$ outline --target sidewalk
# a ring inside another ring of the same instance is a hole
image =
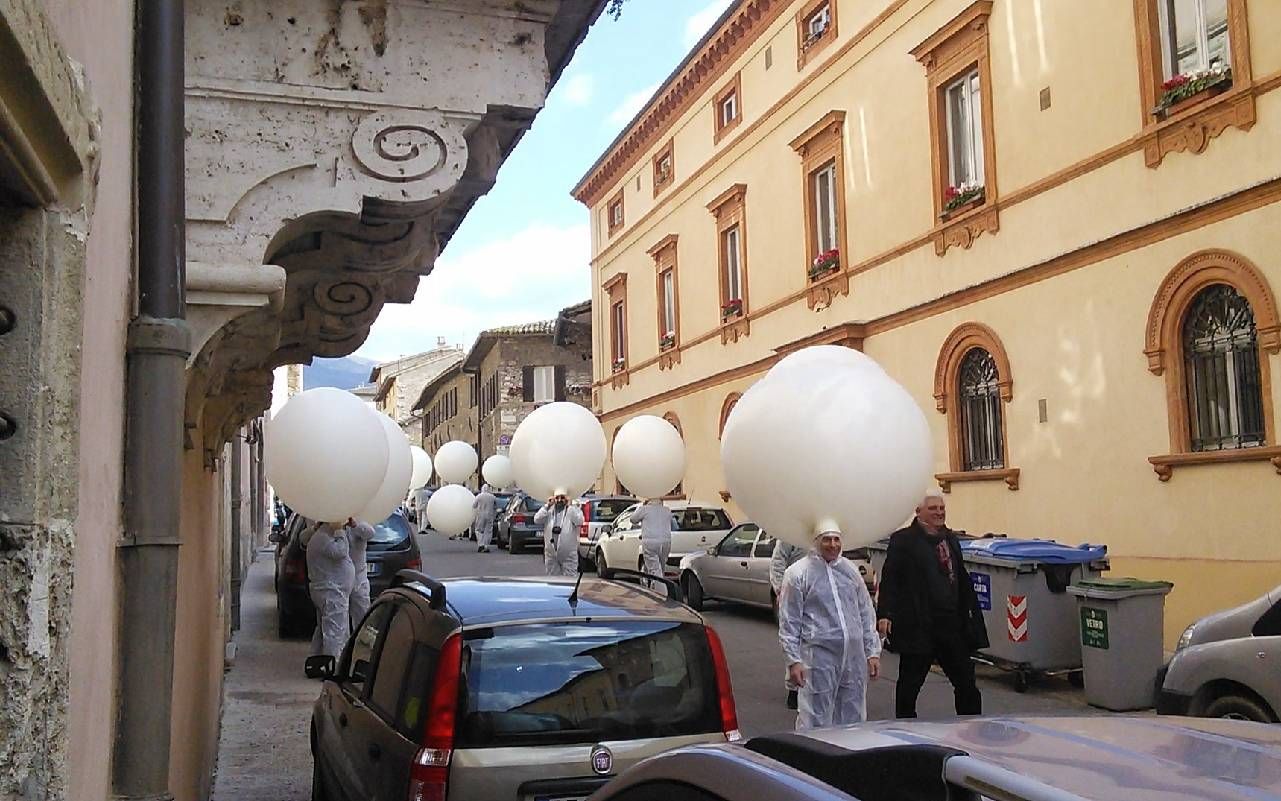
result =
[[[237,649],[235,665],[225,676],[223,716],[213,797],[214,801],[307,801],[310,797],[311,761],[309,745],[309,725],[312,704],[318,696],[319,682],[305,678],[302,667],[310,649],[309,642],[301,640],[281,640],[277,637],[272,550],[260,550],[243,583],[241,607],[242,629],[235,634]]]

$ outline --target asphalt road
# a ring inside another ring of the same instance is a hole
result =
[[[745,737],[794,728],[796,714],[786,709],[783,677],[785,670],[774,622],[770,611],[710,602],[703,614],[723,640],[729,661],[740,725]],[[484,575],[534,576],[543,574],[542,554],[532,553],[513,555],[494,549],[486,554],[477,553],[475,542],[453,540],[431,533],[419,536],[425,571],[439,578]],[[1014,692],[1012,676],[980,665],[980,687],[984,695],[984,713],[1044,714],[1089,711],[1079,690],[1072,688],[1064,678],[1047,678],[1033,684],[1027,693]],[[869,719],[888,719],[894,716],[893,699],[898,658],[888,652],[883,658],[882,677],[869,685],[868,710]],[[940,718],[954,715],[952,689],[946,678],[936,671],[929,676],[918,703],[918,712],[922,718]]]

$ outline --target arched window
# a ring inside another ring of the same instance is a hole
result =
[[[1246,258],[1226,250],[1206,250],[1190,255],[1173,268],[1157,289],[1147,321],[1144,350],[1151,373],[1164,377],[1171,451],[1148,459],[1161,481],[1169,480],[1175,467],[1236,461],[1270,461],[1281,474],[1281,448],[1277,444],[1268,355],[1281,352],[1281,319],[1274,294],[1263,274]]]
[[[936,364],[934,391],[937,410],[947,416],[949,455],[949,472],[937,474],[936,478],[944,492],[949,492],[954,482],[1004,480],[1010,490],[1018,490],[1020,470],[1009,466],[1003,406],[1013,399],[1013,382],[1009,359],[999,338],[991,328],[979,322],[967,322],[957,327],[944,342]]]
[[[718,438],[723,437],[723,433],[727,422],[735,406],[741,397],[741,393],[736,392],[730,394],[723,403],[721,411],[718,429]]]
[[[1182,323],[1182,340],[1190,445],[1192,451],[1211,451],[1259,446],[1265,443],[1264,410],[1254,314],[1247,299],[1228,284],[1214,284],[1201,290],[1194,298]]]
[[[663,415],[663,419],[672,425],[681,436],[682,440],[684,440],[683,430],[679,419],[674,413],[668,412]],[[685,498],[683,479],[669,494],[667,497],[672,498]]]
[[[1003,469],[1004,463],[1002,413],[998,382],[999,376],[995,360],[985,348],[975,347],[965,353],[960,365],[957,390],[962,462],[962,469],[966,471]]]

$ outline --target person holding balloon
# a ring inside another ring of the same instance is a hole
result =
[[[778,539],[772,552],[770,567],[770,581],[776,604],[782,593],[783,580],[787,569],[809,553],[809,549],[798,546],[782,539]],[[790,671],[785,671],[786,706],[789,710],[798,710],[798,688],[791,678]]]
[[[314,525],[305,546],[310,595],[316,611],[317,623],[312,642],[312,655],[328,655],[337,658],[344,647],[349,631],[350,606],[355,580],[355,575],[346,527],[319,522]]]
[[[671,551],[672,539],[672,513],[659,498],[648,498],[631,516],[632,522],[639,522],[641,526],[641,553],[645,573],[660,578],[664,578],[664,569]]]
[[[488,553],[492,535],[497,503],[497,497],[491,492],[488,484],[484,484],[473,502],[474,519],[473,528],[478,545],[477,552],[482,553]]]
[[[570,504],[566,494],[556,494],[534,515],[535,525],[544,525],[544,553],[546,573],[551,576],[572,576],[578,573],[577,533],[584,520],[581,510]]]
[[[842,556],[840,532],[826,531],[815,538],[816,550],[792,565],[785,574],[779,609],[779,638],[787,661],[791,680],[798,686],[798,730],[866,721],[866,690],[868,680],[879,676],[881,641],[876,628],[876,614],[865,583],[857,568]]]
[[[349,556],[353,569],[353,584],[349,596],[349,626],[352,631],[363,619],[370,606],[371,593],[366,564],[367,543],[373,538],[375,531],[369,523],[348,518],[344,528],[349,543]]]

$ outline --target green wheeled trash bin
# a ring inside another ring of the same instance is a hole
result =
[[[1164,599],[1174,585],[1164,581],[1147,581],[1131,578],[1096,578],[1079,581],[1067,589],[1077,599],[1083,660],[1086,700],[1090,705],[1114,711],[1126,711],[1154,707],[1156,691],[1155,682],[1164,662],[1163,639]]]

